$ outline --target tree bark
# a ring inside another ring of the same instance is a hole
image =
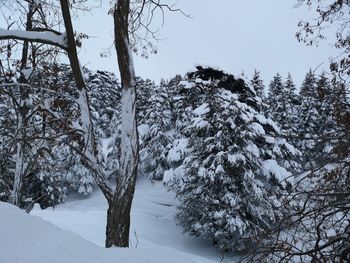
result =
[[[64,24],[66,30],[67,52],[70,62],[74,76],[76,84],[79,90],[82,90],[86,88],[86,86],[81,68],[78,57],[77,52],[75,40],[73,27],[70,13],[69,2],[68,0],[60,0],[61,7]]]
[[[20,95],[17,112],[17,124],[16,141],[17,139],[16,148],[16,162],[14,176],[14,182],[10,197],[10,202],[14,205],[21,207],[22,206],[21,201],[22,197],[21,196],[23,181],[26,174],[27,166],[28,166],[27,162],[26,143],[27,132],[25,127],[27,127],[27,117],[29,110],[30,105],[27,105],[27,100],[29,95],[26,87],[19,86]],[[29,49],[29,41],[24,41],[22,52],[21,62],[20,69],[21,70],[20,74],[19,83],[27,83],[27,80],[22,71],[22,70],[26,69],[27,65]],[[29,2],[28,5],[28,11],[26,19],[26,31],[30,31],[33,26],[32,20],[34,12],[34,8],[33,4]]]
[[[96,140],[93,129],[91,114],[89,106],[89,100],[87,92],[87,89],[77,52],[72,21],[70,13],[69,0],[60,0],[61,7],[66,33],[67,48],[66,49],[76,84],[79,91],[79,97],[78,102],[80,106],[81,115],[80,118],[83,129],[85,131],[84,142],[85,147],[84,151],[76,151],[81,157],[83,162],[90,168],[95,181],[108,201],[112,198],[112,191],[106,182],[105,177],[102,171],[98,166]]]
[[[128,20],[130,9],[130,0],[120,0],[115,4],[114,15],[114,22],[115,44],[117,55],[122,88],[121,109],[121,141],[120,174],[116,179],[116,189],[112,199],[109,202],[109,206],[107,214],[106,241],[106,247],[118,246],[119,247],[129,247],[130,213],[134,193],[138,167],[138,136],[136,118],[136,98],[135,77],[133,61],[128,36]]]

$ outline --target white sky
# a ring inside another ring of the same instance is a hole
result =
[[[275,72],[280,72],[285,78],[287,73],[291,73],[297,85],[301,83],[306,72],[311,68],[315,68],[324,62],[317,72],[319,73],[324,69],[328,69],[328,58],[335,53],[327,41],[321,43],[319,47],[308,47],[296,40],[295,34],[298,29],[297,24],[300,19],[312,18],[312,13],[308,12],[305,7],[296,9],[294,6],[297,0],[178,0],[176,5],[194,18],[187,18],[179,14],[168,13],[161,36],[166,39],[157,43],[159,53],[147,59],[134,57],[137,75],[158,81],[162,78],[169,78],[177,74],[182,74],[193,69],[195,65],[202,64],[214,66],[235,74],[239,74],[243,71],[250,77],[256,67],[260,71],[267,86]],[[94,36],[83,43],[84,48],[80,52],[82,64],[94,69],[104,69],[117,72],[116,59],[113,46],[111,49],[112,55],[106,58],[101,58],[99,54],[104,50],[112,45],[113,25],[112,17],[107,15],[109,1],[105,1],[104,7],[92,10],[92,14],[81,15],[75,26],[77,30]]]

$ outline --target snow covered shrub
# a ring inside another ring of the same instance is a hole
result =
[[[287,206],[292,212],[283,219],[283,229],[279,226],[275,229],[265,235],[263,245],[255,248],[252,253],[245,257],[243,262],[260,262],[264,263],[279,262],[349,262],[350,258],[350,232],[349,217],[350,209],[348,205],[350,201],[349,172],[349,158],[323,167],[316,172],[305,174],[297,179],[299,187],[288,196],[288,201]]]
[[[236,80],[233,76],[214,69],[198,67],[196,72],[189,73],[185,79],[178,83],[180,88],[178,92],[183,99],[182,103],[186,107],[181,109],[189,121],[188,125],[182,126],[182,134],[188,138],[188,144],[189,154],[185,157],[183,165],[184,177],[179,179],[174,187],[180,201],[177,217],[179,222],[188,233],[211,240],[221,249],[242,251],[249,248],[256,240],[256,236],[277,223],[286,212],[281,202],[281,198],[290,186],[288,179],[291,175],[290,170],[299,166],[288,157],[298,153],[292,146],[279,136],[279,129],[273,121],[267,118],[259,111],[261,100],[256,97],[255,91],[247,87],[242,79]]]

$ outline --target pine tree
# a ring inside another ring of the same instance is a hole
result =
[[[308,73],[306,75],[301,87],[300,91],[300,95],[306,97],[311,97],[316,99],[317,98],[316,77],[312,70],[310,69]]]
[[[148,105],[142,124],[146,124],[148,127],[148,131],[142,138],[141,150],[140,153],[142,173],[148,175],[151,179],[162,180],[166,170],[170,168],[167,158],[168,151],[173,139],[173,134],[172,130],[173,126],[172,119],[172,112],[169,95],[167,91],[167,86],[165,82],[161,82],[161,84],[153,89],[153,94],[147,103]]]
[[[183,127],[183,134],[188,136],[190,152],[185,159],[183,165],[184,177],[178,180],[178,184],[175,188],[179,198],[180,202],[177,218],[186,231],[193,235],[200,236],[213,241],[220,249],[241,250],[247,249],[253,244],[255,236],[277,223],[280,217],[285,213],[282,204],[278,201],[288,187],[289,183],[282,180],[291,175],[283,166],[291,168],[296,164],[292,161],[288,162],[288,155],[296,153],[295,149],[278,135],[279,130],[276,124],[258,111],[259,100],[249,88],[241,81],[228,74],[208,68],[205,72],[201,70],[188,74],[186,81],[186,92],[195,94],[195,99],[192,103],[192,119],[187,127]],[[212,74],[209,79],[205,73]]]
[[[330,82],[328,78],[327,77],[325,72],[322,72],[322,73],[319,77],[316,84],[317,88],[317,90],[318,98],[321,100],[327,99],[331,94],[330,86]]]
[[[303,166],[305,170],[314,168],[326,162],[329,158],[329,154],[331,150],[331,145],[326,138],[330,138],[332,133],[334,134],[337,126],[334,117],[333,110],[334,96],[332,96],[331,88],[329,82],[323,73],[318,80],[311,70],[306,75],[301,88],[300,96],[302,101],[299,112],[298,131],[298,146],[303,153]]]
[[[295,144],[297,140],[297,126],[295,125],[298,121],[298,113],[301,102],[299,97],[296,93],[296,87],[294,83],[293,78],[289,72],[287,78],[284,84],[284,88],[285,90],[282,103],[285,105],[283,114],[278,117],[280,118],[274,120],[278,122],[281,126],[285,132],[290,141],[293,141],[293,144]]]
[[[264,101],[266,98],[264,88],[265,90],[265,87],[263,83],[263,81],[260,76],[260,72],[256,70],[255,69],[253,77],[250,82],[251,85],[254,89],[258,96],[259,97]]]
[[[269,106],[269,110],[268,111],[270,114],[270,116],[273,116],[273,113],[282,112],[286,111],[283,103],[283,99],[285,95],[285,90],[281,76],[278,72],[273,78],[269,86],[269,89],[267,102]]]

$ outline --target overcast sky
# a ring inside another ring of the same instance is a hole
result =
[[[160,36],[165,39],[157,43],[158,49],[158,54],[146,59],[135,57],[135,66],[137,75],[158,81],[161,78],[169,78],[177,74],[182,74],[193,69],[195,65],[202,64],[214,66],[235,74],[243,72],[250,77],[255,68],[261,71],[266,86],[278,71],[285,77],[289,71],[299,86],[305,74],[311,68],[317,68],[322,62],[326,63],[318,69],[318,73],[328,68],[328,58],[335,52],[328,42],[324,42],[318,47],[307,47],[296,40],[295,34],[298,29],[297,24],[300,19],[311,18],[312,14],[304,8],[293,8],[297,0],[177,0],[177,6],[193,17],[187,18],[179,14],[168,14]],[[107,15],[107,0],[104,6],[93,10],[91,14],[82,15],[75,23],[76,29],[92,36],[89,40],[85,40],[84,47],[80,52],[82,64],[94,69],[104,69],[117,72],[117,66],[114,48],[111,48],[112,54],[106,58],[101,58],[99,54],[112,45],[113,24],[112,17]]]

